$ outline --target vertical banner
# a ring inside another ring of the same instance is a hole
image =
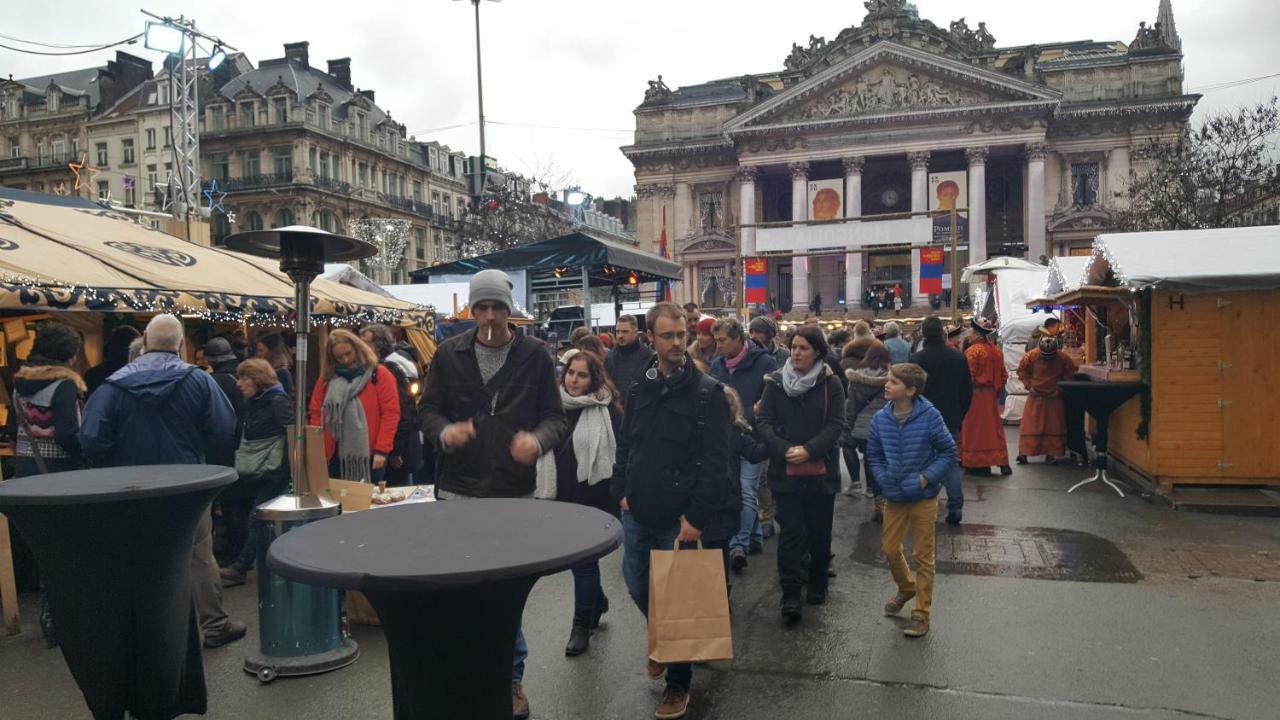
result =
[[[666,210],[665,205],[662,208],[662,216],[661,233],[659,241],[659,255],[666,259],[670,259],[668,244],[666,224]],[[658,302],[667,302],[671,301],[671,288],[669,280],[664,279],[660,281],[657,298]]]
[[[843,178],[824,180],[808,182],[809,220],[829,220],[843,217],[844,197]]]
[[[933,213],[932,241],[936,243],[950,242],[951,233],[950,220],[950,210],[954,208],[963,211],[967,209],[967,173],[962,171],[930,173],[928,177],[929,197],[929,210]],[[957,240],[960,245],[966,243],[968,235],[967,228],[967,217],[962,213],[957,216]]]
[[[763,258],[746,258],[744,262],[744,302],[749,307],[755,305],[765,305],[768,301],[768,287],[767,260]]]
[[[943,280],[944,252],[943,248],[923,248],[919,249],[920,257],[920,270],[919,289],[921,294],[941,294],[943,290]]]

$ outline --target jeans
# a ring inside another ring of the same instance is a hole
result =
[[[739,459],[742,502],[739,531],[730,541],[729,549],[747,551],[750,542],[763,543],[761,524],[758,515],[758,495],[764,463],[750,463]]]
[[[858,482],[859,473],[858,457],[861,453],[861,475],[866,478],[867,489],[871,492],[873,497],[880,497],[882,493],[880,484],[875,479],[868,464],[867,453],[867,441],[854,439],[855,446],[843,448],[845,460],[853,483]]]
[[[912,503],[887,502],[884,511],[884,525],[882,533],[882,547],[899,592],[915,594],[915,607],[912,614],[928,618],[930,612],[935,572],[935,528],[937,509],[935,498],[928,498]],[[914,577],[903,554],[903,542],[908,532],[911,534],[916,571]]]
[[[602,606],[605,597],[601,581],[601,573],[598,561],[592,560],[571,568],[574,584],[574,620],[587,619]]]
[[[825,593],[827,588],[834,508],[834,495],[816,491],[801,490],[797,492],[776,493],[777,515],[781,528],[777,559],[779,575],[784,597],[798,595],[802,585],[807,583],[810,593]]]
[[[277,497],[287,492],[290,478],[287,474],[277,479],[264,483],[256,492],[252,502],[246,538],[238,557],[234,562],[235,566],[245,571],[254,567],[259,546],[270,541],[271,532],[268,524],[258,519],[256,515],[256,508],[260,505]]]
[[[666,526],[645,525],[636,520],[630,512],[622,512],[622,518],[624,538],[623,575],[630,595],[644,616],[648,617],[650,550],[671,550],[681,529],[678,521]],[[686,691],[691,687],[692,665],[687,662],[666,665],[666,685]]]
[[[522,629],[518,627],[514,641],[514,652],[512,672],[512,683],[522,683],[528,655],[528,647]],[[471,497],[442,491],[436,488],[437,501],[467,500]]]
[[[951,467],[943,483],[947,493],[947,508],[949,513],[959,515],[962,511],[964,503],[962,484],[964,470],[957,461]],[[958,449],[959,446],[959,433],[952,433]]]

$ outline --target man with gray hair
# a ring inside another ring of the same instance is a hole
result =
[[[99,467],[165,464],[204,464],[209,452],[231,447],[235,441],[236,416],[226,396],[208,373],[178,357],[185,338],[181,321],[173,315],[158,315],[151,320],[143,334],[143,354],[113,374],[91,395],[84,409],[80,439],[85,456]],[[218,647],[242,638],[247,630],[243,623],[230,620],[222,607],[220,575],[212,551],[212,522],[207,512],[196,529],[192,561],[192,591],[206,647]]]
[[[883,343],[889,351],[892,363],[896,364],[908,362],[912,351],[910,343],[901,337],[901,326],[895,321],[890,321],[884,326],[885,338]]]

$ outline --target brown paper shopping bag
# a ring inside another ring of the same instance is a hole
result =
[[[733,651],[727,588],[722,552],[717,550],[691,549],[680,549],[678,541],[674,550],[652,550],[650,557],[649,613],[648,618],[649,658],[659,663],[694,662],[733,659]]]

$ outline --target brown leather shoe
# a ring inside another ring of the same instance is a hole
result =
[[[899,591],[884,607],[884,611],[887,616],[893,616],[898,614],[903,608],[908,601],[915,597],[915,592],[903,592]]]
[[[904,636],[915,638],[922,637],[928,634],[929,630],[929,618],[923,615],[913,614],[910,625],[903,630]]]
[[[512,696],[513,720],[527,720],[530,715],[530,705],[523,691],[522,683],[512,683]]]
[[[649,678],[654,679],[658,679],[664,676],[666,672],[666,668],[664,664],[658,663],[651,659],[647,660],[647,667],[646,671]]]
[[[668,686],[664,691],[654,716],[658,720],[677,720],[686,716],[690,700],[689,690]]]
[[[236,641],[244,637],[247,631],[247,626],[242,622],[232,620],[228,620],[221,630],[204,635],[203,644],[205,648],[212,649],[221,647]]]

